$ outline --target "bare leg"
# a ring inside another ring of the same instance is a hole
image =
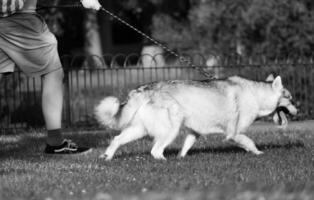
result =
[[[63,95],[63,71],[64,70],[60,69],[59,70],[51,72],[43,76],[43,80],[42,103],[42,107],[46,128],[48,131],[51,130],[56,130],[61,128],[62,117]],[[62,142],[62,138],[60,132],[57,134],[48,135],[47,139],[47,143],[53,144],[57,145],[57,144]]]
[[[246,150],[247,151],[249,151],[257,155],[262,154],[263,152],[258,150],[256,146],[255,145],[255,144],[250,138],[245,135],[241,134],[239,134],[235,135],[232,139],[234,141],[240,146]]]
[[[105,153],[100,155],[100,158],[106,158],[106,160],[111,160],[114,155],[114,154],[116,151],[120,146],[130,142],[141,138],[145,136],[146,134],[145,130],[144,129],[141,125],[134,125],[136,126],[131,126],[123,130],[122,133],[114,138],[107,149],[106,149]]]
[[[63,70],[61,69],[56,71],[46,74],[43,79],[42,105],[43,113],[46,125],[46,127],[48,130],[61,128],[61,118],[62,114],[63,98]]]
[[[189,150],[193,145],[196,141],[197,139],[197,135],[195,134],[189,134],[187,135],[182,148],[178,156],[179,157],[184,158],[182,157],[186,157],[185,156]]]

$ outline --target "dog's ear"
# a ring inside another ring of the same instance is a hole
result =
[[[269,77],[266,78],[266,82],[270,82],[274,81],[274,76],[275,75],[271,74],[267,76]]]
[[[282,81],[280,76],[277,76],[274,80],[272,84],[272,87],[275,91],[279,91],[283,89]]]

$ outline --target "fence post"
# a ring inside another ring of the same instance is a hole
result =
[[[71,116],[71,105],[70,103],[71,99],[70,90],[69,71],[68,67],[66,66],[64,70],[64,100],[65,104],[64,106],[65,118],[65,122],[64,126],[67,127],[71,126],[72,125]]]

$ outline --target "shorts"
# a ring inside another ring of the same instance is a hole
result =
[[[47,25],[42,17],[35,13],[17,13],[7,17],[0,18],[0,73],[13,72],[16,66],[29,76],[40,76],[59,69],[62,67],[57,48],[57,41],[54,35],[49,30]]]

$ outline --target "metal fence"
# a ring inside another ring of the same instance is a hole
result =
[[[78,62],[77,58],[65,57],[64,63],[65,77],[64,81],[65,93],[63,115],[63,121],[64,127],[96,127],[98,126],[94,118],[93,113],[94,106],[103,98],[109,95],[113,95],[123,99],[129,90],[142,84],[154,81],[177,79],[191,79],[196,80],[205,79],[204,72],[212,74],[218,78],[222,78],[232,75],[239,75],[256,80],[265,80],[270,73],[278,74],[282,76],[285,87],[289,89],[294,97],[300,111],[296,119],[314,119],[314,96],[313,92],[314,86],[314,69],[312,60],[308,60],[288,61],[290,60],[267,62],[264,60],[255,61],[249,60],[229,60],[229,62],[221,62],[216,66],[207,67],[203,62],[198,62],[197,67],[192,67],[185,64],[172,63],[163,67],[143,67],[138,60],[131,60],[132,56],[116,59],[120,56],[116,56],[108,62],[106,59],[101,60],[101,64],[96,64],[87,63],[85,58]],[[20,72],[16,72],[10,75],[2,75],[0,82],[0,129],[3,130],[14,128],[43,127],[44,125],[41,108],[41,78],[29,78]]]

